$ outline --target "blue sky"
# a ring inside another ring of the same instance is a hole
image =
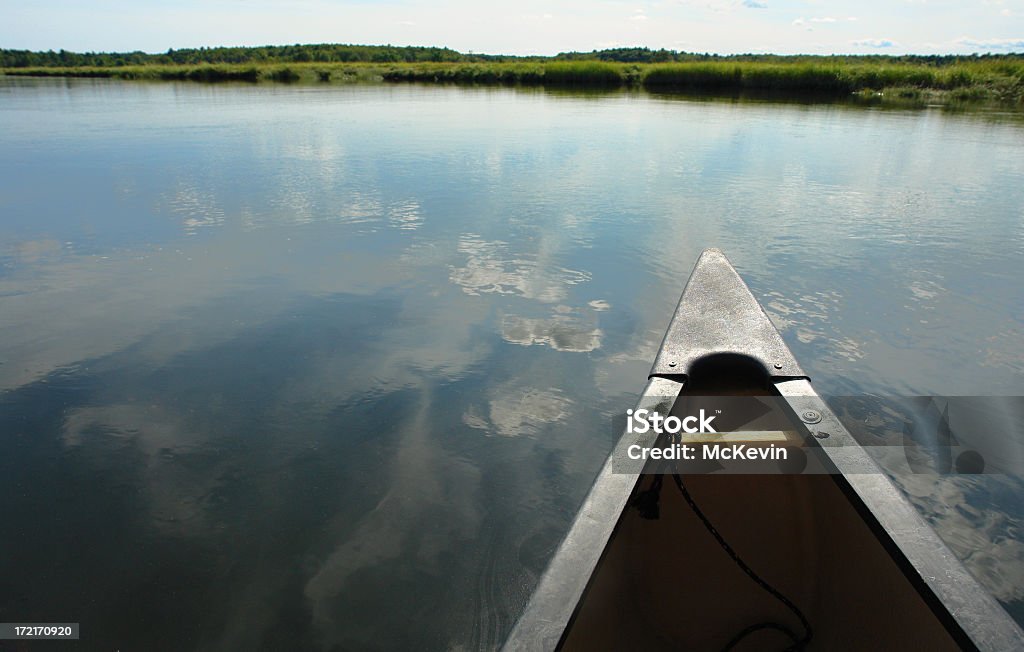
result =
[[[448,46],[461,51],[516,54],[553,54],[561,51],[636,46],[703,52],[848,53],[955,53],[1024,51],[1024,0],[671,0],[648,2],[567,0],[500,2],[465,0],[354,0],[219,0],[175,2],[156,0],[77,2],[62,0],[35,2],[0,0],[0,47],[37,50],[110,51],[139,50],[157,52],[180,47],[336,42],[344,43]]]

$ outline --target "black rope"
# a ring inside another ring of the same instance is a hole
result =
[[[787,597],[764,580],[744,562],[717,530],[697,505],[683,483],[679,474],[673,474],[674,481],[686,502],[708,531],[736,564],[758,585],[788,608],[799,619],[805,634],[800,638],[790,629],[782,625],[770,622],[760,623],[747,627],[738,634],[723,648],[723,652],[728,652],[749,635],[765,629],[773,629],[785,633],[793,643],[790,647],[786,648],[786,652],[803,650],[810,641],[813,635],[812,627],[802,611]]]
[[[784,649],[784,652],[790,652],[795,650],[802,649],[803,644],[798,642],[797,635],[789,628],[776,622],[764,622],[749,626],[744,629],[731,639],[722,649],[723,652],[729,652],[745,638],[749,635],[761,630],[772,629],[782,632],[787,635],[794,644]],[[799,643],[800,648],[796,647]]]

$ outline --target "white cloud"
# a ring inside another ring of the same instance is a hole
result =
[[[791,22],[793,26],[805,29],[807,31],[813,31],[814,25],[831,24],[838,23],[842,21],[857,21],[856,17],[839,18],[830,16],[821,16],[808,18],[802,17],[798,18]]]
[[[755,9],[764,9],[768,8],[768,3],[757,0],[743,0],[741,4],[745,7]]]
[[[736,0],[678,0],[678,4],[700,10],[709,11],[715,13],[731,12],[736,9],[737,5]]]
[[[488,408],[472,406],[463,413],[462,420],[469,427],[506,437],[532,436],[541,431],[547,424],[556,423],[565,419],[572,413],[574,401],[564,395],[562,390],[552,387],[545,389],[527,385],[517,380],[511,380],[497,386],[489,392]]]
[[[459,238],[458,252],[468,257],[463,267],[450,266],[450,280],[469,295],[477,295],[494,293],[516,295],[546,303],[554,303],[561,300],[568,294],[568,287],[591,280],[589,272],[573,270],[551,265],[549,261],[535,256],[516,256],[509,254],[507,243],[499,241],[488,241],[475,234],[466,234]]]
[[[977,39],[966,37],[962,37],[955,40],[956,44],[963,46],[989,50],[1024,50],[1024,38],[1008,39]]]
[[[550,318],[528,318],[512,315],[505,316],[502,321],[502,336],[505,341],[525,346],[546,345],[558,351],[577,352],[589,352],[600,348],[603,333],[596,325],[596,321],[592,316],[574,313],[557,313]]]
[[[897,44],[895,42],[887,39],[869,38],[851,41],[852,45],[859,47],[882,48],[888,48],[893,47]]]

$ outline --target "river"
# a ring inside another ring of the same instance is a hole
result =
[[[725,250],[821,392],[830,395],[1024,395],[1024,121],[1019,114],[657,96],[639,92],[605,93],[402,85],[220,85],[0,78],[0,622],[78,622],[89,649],[476,649],[497,646],[514,622],[613,443],[612,418],[634,404],[696,255],[707,246]],[[900,485],[984,584],[1024,623],[1024,484],[1014,472],[978,476],[904,478]]]

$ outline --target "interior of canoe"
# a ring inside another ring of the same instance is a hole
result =
[[[890,554],[884,534],[875,532],[848,497],[850,490],[841,475],[751,475],[689,474],[681,478],[692,499],[728,543],[755,572],[803,611],[814,633],[805,650],[923,649],[932,650],[961,649],[933,600]],[[780,624],[802,639],[805,630],[794,613],[745,574],[694,513],[670,476],[663,476],[657,519],[645,518],[634,504],[625,509],[562,639],[562,650],[673,649],[722,650],[747,627],[768,622]],[[690,378],[677,406],[689,396],[772,394],[771,383],[757,374],[735,369],[721,369]],[[784,650],[793,645],[793,640],[777,629],[763,628],[736,642],[735,650]],[[633,495],[650,489],[656,475],[642,475]]]

